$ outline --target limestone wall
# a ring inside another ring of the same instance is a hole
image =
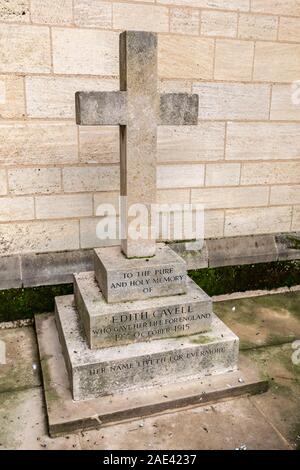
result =
[[[151,30],[159,32],[159,65],[160,87],[162,91],[194,91],[200,96],[199,126],[195,127],[160,127],[159,132],[158,172],[159,202],[204,202],[206,206],[206,238],[300,230],[300,94],[292,90],[291,84],[300,78],[300,0],[154,0],[118,2],[91,0],[0,0],[0,255],[16,253],[58,251],[93,247],[101,244],[95,239],[96,208],[99,203],[116,199],[119,183],[118,129],[113,127],[91,128],[77,128],[74,119],[74,92],[81,90],[118,90],[118,34],[123,29]]]

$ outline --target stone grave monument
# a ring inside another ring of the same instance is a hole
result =
[[[198,116],[198,96],[188,94],[157,94],[157,35],[152,33],[127,31],[120,35],[120,92],[77,92],[76,97],[76,116],[78,125],[120,125],[121,175],[121,195],[126,197],[126,206],[121,213],[125,236],[121,246],[94,249],[94,272],[74,274],[74,295],[56,298],[55,320],[62,351],[61,355],[52,316],[36,316],[36,323],[43,374],[50,431],[51,435],[84,427],[94,427],[106,421],[144,414],[170,407],[201,401],[210,391],[223,390],[228,395],[228,382],[235,394],[245,392],[245,387],[258,382],[252,378],[239,380],[238,364],[239,340],[213,313],[211,299],[187,276],[186,263],[166,244],[157,244],[154,239],[135,240],[130,236],[128,209],[132,204],[141,203],[148,207],[156,202],[156,154],[158,125],[196,125]],[[149,210],[148,227],[154,223]]]

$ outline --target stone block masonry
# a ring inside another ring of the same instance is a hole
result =
[[[239,347],[239,339],[213,314],[212,330],[203,335],[194,335],[180,338],[158,339],[152,342],[132,343],[122,347],[118,346],[94,350],[90,350],[84,338],[82,327],[72,296],[56,297],[56,322],[66,362],[74,400],[94,398],[120,391],[131,390],[138,390],[146,386],[160,385],[200,378],[210,375],[226,373],[237,369],[237,363]]]
[[[160,0],[154,1],[32,0],[10,0],[0,5],[0,256],[102,247],[109,243],[96,238],[97,206],[103,202],[115,201],[119,191],[119,142],[117,126],[87,127],[79,129],[75,123],[74,95],[76,91],[119,91],[118,38],[121,30],[142,30],[158,32],[158,58],[159,92],[164,93],[196,93],[199,97],[198,126],[159,126],[158,131],[158,196],[161,201],[190,203],[190,200],[205,203],[205,237],[212,238],[294,231],[299,229],[300,200],[299,196],[300,174],[300,101],[296,81],[300,80],[300,0]]]

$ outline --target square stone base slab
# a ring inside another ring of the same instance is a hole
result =
[[[138,258],[128,259],[121,251],[120,247],[109,247],[96,249],[94,262],[95,276],[106,301],[109,302],[118,302],[145,299],[155,297],[167,296],[186,293],[186,286],[187,270],[185,261],[168,246],[163,244],[158,244],[155,257],[148,258]]]
[[[134,394],[139,393],[141,388],[188,380],[205,376],[223,373],[237,369],[239,346],[238,337],[213,314],[211,330],[203,334],[176,338],[162,339],[149,342],[134,343],[123,346],[119,346],[90,350],[84,337],[83,326],[76,309],[73,296],[65,296],[57,299],[55,312],[56,322],[72,389],[74,400],[90,399],[125,390],[132,390]]]
[[[112,346],[117,346],[131,343],[171,337],[184,336],[204,332],[210,329],[212,318],[212,301],[206,293],[189,278],[187,282],[187,290],[186,294],[110,304],[107,303],[95,279],[94,272],[86,272],[74,275],[74,287],[75,303],[84,327],[86,337],[90,348],[94,349]],[[64,301],[62,300],[61,309]]]
[[[44,389],[50,436],[53,437],[82,430],[97,429],[103,426],[127,420],[144,417],[189,406],[197,406],[243,395],[250,395],[266,392],[268,388],[268,381],[260,377],[253,364],[249,368],[249,361],[240,354],[239,365],[239,370],[221,375],[206,377],[202,379],[139,390],[139,393],[128,392],[110,395],[96,399],[81,401],[73,401],[61,347],[53,314],[36,315],[35,320],[44,385]]]

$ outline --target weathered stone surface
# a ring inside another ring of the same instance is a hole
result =
[[[215,67],[214,78],[217,80],[229,80],[250,81],[252,77],[252,70],[254,50],[254,43],[248,41],[226,40],[216,40]]]
[[[120,35],[120,85],[122,90],[127,90],[127,128],[121,128],[121,196],[127,196],[124,210],[126,215],[131,205],[143,203],[148,210],[156,199],[156,155],[158,106],[157,83],[157,36],[150,33],[138,33],[125,32]],[[128,230],[132,218],[127,215],[122,220],[122,224],[126,238],[121,242],[122,250],[128,257],[141,256],[151,256],[155,254],[155,240],[148,234],[148,240],[131,240]],[[150,211],[147,220],[148,228],[152,226]],[[143,109],[138,118],[137,111]]]
[[[95,279],[94,272],[87,272],[74,275],[74,291],[76,307],[83,322],[86,337],[90,348],[94,349],[171,337],[184,336],[204,332],[210,329],[212,315],[212,303],[209,297],[192,281],[188,280],[186,294],[131,302],[125,302],[110,304],[106,302]]]
[[[269,116],[270,97],[271,89],[270,85],[222,83],[197,83],[193,85],[193,91],[199,95],[199,119],[210,120],[267,120]]]
[[[198,126],[160,126],[158,129],[158,162],[171,162],[173,161],[188,162],[224,160],[225,123],[219,122],[199,122]]]
[[[172,8],[170,11],[170,32],[175,33],[194,35],[198,36],[199,30],[199,11],[190,9],[180,8]]]
[[[300,44],[294,44],[270,42],[260,42],[259,40],[256,44],[254,66],[254,74],[253,76],[254,80],[273,82],[285,82],[289,83],[299,79],[300,71],[300,61],[298,60],[300,53]]]
[[[0,289],[5,289],[21,287],[22,283],[21,277],[20,256],[0,256]]]
[[[35,73],[49,73],[51,69],[50,38],[49,28],[42,26],[2,24],[0,34],[0,72],[12,72]]]
[[[40,451],[59,450],[71,450],[80,449],[79,439],[78,435],[70,435],[55,439],[51,439],[48,434],[47,421],[45,417],[44,393],[42,387],[37,387],[11,392],[5,392],[1,393],[0,424],[0,433],[1,437],[0,450],[19,450],[23,451],[34,450]]]
[[[208,267],[208,255],[207,244],[205,240],[202,248],[197,250],[189,250],[189,243],[182,242],[178,243],[174,243],[170,244],[170,246],[186,263],[188,270],[199,269]]]
[[[62,122],[53,122],[49,121],[39,122],[32,121],[14,122],[10,121],[6,122],[0,122],[0,140],[2,143],[0,149],[0,163],[10,165],[14,164],[19,165],[21,160],[23,165],[28,164],[41,164],[41,154],[43,164],[56,164],[73,163],[78,161],[77,136],[76,126],[70,123]]]
[[[272,122],[266,123],[238,123],[230,122],[228,126],[226,153],[226,158],[230,160],[253,160],[298,159],[300,150],[300,125],[297,123],[276,123]]]
[[[159,189],[163,189],[186,188],[195,187],[204,185],[204,178],[205,166],[202,164],[182,164],[180,165],[162,165],[158,166],[157,171],[157,185]]]
[[[127,106],[126,93],[122,91],[114,91],[110,92],[77,92],[75,96],[76,102],[76,123],[79,125],[119,125],[126,124],[127,119]]]
[[[58,168],[17,168],[15,169],[9,169],[8,172],[9,189],[10,193],[18,195],[21,194],[33,194],[37,193],[42,194],[61,192],[61,170]]]
[[[78,250],[76,251],[67,251],[54,253],[24,254],[20,259],[21,263],[22,279],[24,287],[28,287],[44,285],[52,285],[64,283],[72,283],[73,279],[73,273],[77,273],[93,269],[93,252],[90,250]]]
[[[292,232],[288,234],[281,234],[275,235],[275,241],[278,253],[278,259],[283,260],[300,259],[300,233]]]
[[[250,163],[246,163],[242,166],[241,179],[241,185],[270,184],[279,184],[300,183],[300,167],[297,161],[292,162],[286,161],[288,162],[268,162]],[[277,232],[277,227],[275,229]]]
[[[0,75],[0,117],[9,119],[14,118],[21,118],[25,116],[25,102],[23,81],[23,77],[4,75]]]
[[[239,20],[239,38],[249,39],[276,40],[277,38],[278,18],[271,16],[267,16],[248,14],[241,14]]]
[[[22,220],[27,220],[34,219],[34,201],[32,197],[20,197],[16,198],[12,197],[6,197],[4,198],[0,198],[0,222]]]
[[[213,267],[220,266],[225,266],[269,262],[277,260],[277,249],[273,235],[259,235],[257,236],[225,238],[221,239],[207,240],[207,244],[209,255],[209,266]]]
[[[30,9],[29,0],[7,0],[2,2],[1,1],[0,10],[0,20],[7,22],[20,22],[25,23],[29,22],[30,16]]]
[[[283,15],[300,16],[300,1],[298,0],[252,0],[251,5],[251,10],[255,12],[264,13],[268,13],[276,15]]]
[[[34,23],[57,24],[73,24],[73,11],[72,0],[30,0],[31,12],[31,18]]]
[[[74,119],[75,115],[74,96],[77,91],[112,91],[118,89],[119,85],[117,79],[108,79],[92,77],[68,76],[59,76],[29,76],[25,77],[26,95],[26,103],[28,116],[35,118],[67,118]]]
[[[157,252],[155,256],[147,259],[127,259],[120,251],[119,247],[100,248],[95,250],[95,276],[102,292],[107,302],[118,302],[156,297],[186,293],[186,279],[187,279],[185,262],[172,250],[167,246],[159,243],[157,247]]]
[[[209,36],[217,36],[232,37],[236,37],[237,27],[238,21],[238,17],[237,13],[229,12],[205,11],[201,11],[201,34]]]
[[[169,13],[166,7],[155,5],[132,4],[122,3],[113,3],[113,25],[114,29],[125,30],[151,31],[156,32],[169,32]]]
[[[93,216],[93,198],[91,194],[81,194],[67,195],[38,196],[35,199],[36,207],[35,205],[36,213],[36,217],[39,219],[59,219],[80,217]]]
[[[13,254],[54,251],[75,250],[79,248],[79,224],[77,220],[61,221],[56,221],[34,221],[25,223],[1,224],[0,252],[6,255]]]
[[[263,186],[253,187],[246,187],[236,186],[238,187],[208,188],[191,189],[191,202],[196,203],[203,204],[206,209],[218,209],[222,208],[225,209],[238,207],[261,206],[268,205],[269,189]]]
[[[39,362],[36,341],[35,332],[32,327],[23,327],[19,328],[0,329],[0,341],[5,344],[5,363],[1,362],[0,371],[0,393],[8,392],[37,387],[41,385]]]
[[[84,163],[120,163],[119,133],[119,126],[103,126],[99,127],[91,126],[87,126],[79,128],[79,153],[80,161]]]
[[[261,234],[274,233],[274,225],[279,232],[288,232],[290,229],[292,217],[292,207],[286,206],[284,207],[261,207],[231,210],[226,211],[225,218],[225,237],[230,236]]]
[[[163,94],[160,98],[160,125],[197,125],[198,121],[198,111],[199,99],[197,94],[177,93],[172,93],[168,94]]]
[[[158,73],[161,78],[171,78],[198,79],[212,79],[213,70],[214,42],[211,38],[203,38],[187,36],[173,35],[159,35],[158,60]]]
[[[296,121],[300,121],[300,108],[298,98],[298,89],[297,84],[294,88],[290,85],[273,85],[272,94],[271,111],[270,116],[271,120],[281,120]],[[293,94],[295,94],[295,100],[293,100]]]
[[[7,192],[7,179],[5,170],[0,170],[0,194],[1,196],[6,194]]]
[[[160,204],[172,204],[176,203],[183,204],[188,204],[190,201],[190,193],[189,189],[167,189],[163,190],[158,190],[157,193],[157,203]]]
[[[206,173],[205,182],[206,186],[235,186],[239,184],[241,167],[239,163],[219,163],[213,164],[206,164]]]
[[[74,20],[76,25],[90,27],[96,27],[104,29],[110,29],[112,26],[112,4],[108,2],[104,2],[101,0],[94,0],[91,3],[90,0],[74,0]]]
[[[110,191],[119,189],[119,184],[120,174],[118,166],[84,166],[80,167],[69,167],[63,168],[63,188],[65,192],[74,192],[97,191]]]
[[[212,238],[220,238],[224,236],[224,211],[222,210],[205,210],[204,215],[204,233],[205,239]]]
[[[118,237],[118,230],[116,230],[116,239],[103,239],[98,237],[97,232],[97,228],[98,224],[102,219],[99,217],[88,217],[80,219],[80,245],[82,249],[91,248],[101,247],[116,246],[120,246],[120,241]],[[111,218],[112,225],[113,223],[119,224],[119,219],[115,220],[113,215]]]
[[[97,350],[90,350],[83,336],[83,329],[74,305],[73,296],[65,296],[56,299],[56,321],[71,385],[74,400],[78,400],[98,397],[124,390],[137,390],[144,386],[160,385],[194,379],[214,374],[220,374],[236,370],[238,357],[239,340],[223,323],[214,316],[211,331],[204,334],[194,335],[187,337],[160,340],[126,345],[121,348],[117,347],[104,348]]]
[[[279,40],[287,41],[300,42],[300,19],[298,18],[282,17],[281,19],[280,17],[279,34]]]
[[[289,186],[285,185],[279,186],[272,186],[270,193],[270,205],[296,204],[300,204],[300,185],[291,185]]]
[[[249,11],[250,3],[249,5],[249,0],[158,0],[158,3],[165,4],[188,6],[195,7],[212,9],[231,10],[245,11]],[[265,3],[265,0],[254,0],[256,1]],[[289,2],[293,2],[295,0],[288,0]],[[271,0],[274,2],[279,1],[277,0]],[[280,0],[282,2],[285,0]]]
[[[292,224],[291,229],[291,230],[295,230],[300,231],[300,208],[297,206],[295,206],[293,210]]]
[[[187,93],[191,92],[191,82],[187,80],[175,80],[163,79],[159,79],[158,82],[158,88],[161,93],[172,93],[170,92],[179,93]]]
[[[153,237],[151,228],[154,222],[152,216],[151,205],[156,202],[156,168],[157,146],[157,124],[186,125],[197,125],[198,113],[198,96],[183,93],[159,95],[157,91],[157,34],[142,32],[126,31],[120,34],[120,92],[76,92],[76,118],[77,124],[86,125],[120,125],[121,193],[123,205],[121,219],[123,234],[121,244],[122,250],[128,258],[137,257],[147,257],[155,255],[155,241]],[[130,233],[130,224],[136,217],[136,213],[131,209],[137,204],[142,204],[147,211],[143,225],[147,233],[146,237],[134,238]]]
[[[53,52],[53,65],[55,73],[90,75],[118,76],[119,72],[118,61],[118,33],[111,31],[102,31],[94,29],[64,28],[57,28],[52,28]]]

